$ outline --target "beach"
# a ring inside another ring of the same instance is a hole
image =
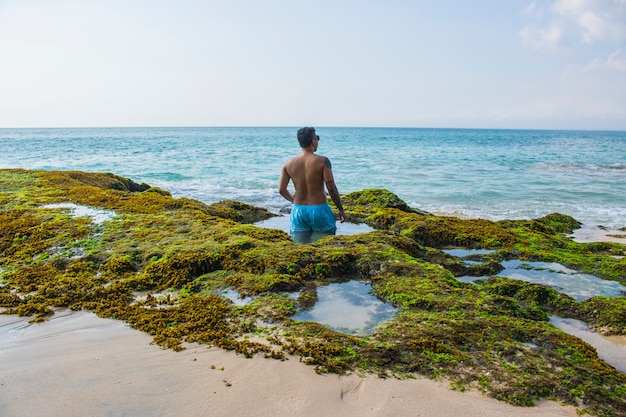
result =
[[[490,2],[477,7],[471,2],[377,2],[87,1],[23,2],[0,0],[0,311],[0,417],[388,417],[626,417],[626,0]]]
[[[100,318],[87,312],[58,311],[48,322],[30,325],[26,318],[0,315],[0,415],[16,417],[37,415],[46,417],[67,416],[267,416],[419,416],[430,417],[577,416],[575,409],[550,401],[542,401],[534,407],[516,407],[484,396],[476,391],[461,392],[450,390],[445,381],[432,381],[419,376],[414,379],[383,379],[369,375],[317,375],[313,368],[300,362],[297,356],[283,361],[255,357],[250,359],[222,350],[199,345],[190,345],[181,352],[166,350],[151,344],[151,336],[130,328],[122,322]]]

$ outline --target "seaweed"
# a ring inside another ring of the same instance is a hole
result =
[[[279,360],[293,354],[320,373],[371,372],[388,378],[418,374],[448,380],[454,389],[478,389],[490,396],[522,407],[545,397],[573,405],[590,414],[620,416],[626,408],[626,377],[600,359],[590,345],[553,327],[547,320],[550,315],[578,318],[603,334],[626,334],[626,299],[595,297],[581,303],[549,287],[495,276],[503,259],[555,262],[610,280],[626,282],[624,246],[614,243],[577,243],[565,236],[581,224],[569,216],[554,213],[539,219],[494,221],[437,216],[413,209],[394,194],[382,189],[363,190],[342,197],[348,219],[367,223],[377,230],[352,236],[329,236],[308,245],[294,243],[284,231],[259,228],[250,224],[273,215],[266,210],[232,200],[208,205],[188,198],[173,198],[169,192],[108,173],[89,173],[73,171],[32,171],[13,169],[0,171],[0,306],[5,314],[28,316],[35,321],[47,320],[57,308],[83,309],[123,321],[153,336],[155,344],[178,351],[192,342],[234,350],[248,357],[258,355]],[[349,336],[317,323],[292,320],[297,309],[311,308],[317,300],[316,286],[356,279],[371,283],[374,295],[400,309],[397,316],[368,335]],[[111,210],[116,215],[102,224],[45,205],[64,202]],[[452,247],[492,249],[471,266],[441,250]],[[240,307],[221,294],[226,287],[234,289],[251,301]],[[455,277],[491,275],[477,285],[462,283]],[[297,300],[286,293],[300,291]]]

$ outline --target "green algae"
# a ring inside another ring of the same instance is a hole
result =
[[[588,323],[590,327],[606,335],[622,335],[626,334],[626,299],[622,298],[594,297],[581,303],[582,314],[580,313],[582,320]]]
[[[373,209],[390,208],[397,209],[404,212],[411,213],[415,213],[425,215],[429,215],[429,213],[412,208],[408,205],[396,195],[384,189],[367,189],[359,192],[351,193],[343,197],[342,200],[351,207],[350,213],[363,212],[359,207],[364,207],[366,212]]]
[[[231,200],[226,200],[209,205],[210,212],[216,216],[232,220],[237,222],[251,224],[276,216],[265,209],[258,208],[244,203]]]
[[[489,278],[476,285],[459,282],[455,277],[466,275],[497,275],[499,261],[512,258],[556,262],[607,279],[626,282],[626,264],[623,245],[608,243],[576,243],[565,236],[581,224],[571,217],[555,213],[537,220],[492,222],[480,219],[468,220],[437,216],[411,209],[400,198],[385,190],[370,189],[342,196],[348,219],[367,223],[377,231],[351,236],[329,236],[309,245],[295,244],[284,231],[262,229],[249,224],[272,215],[265,210],[231,200],[209,205],[188,199],[173,199],[168,192],[112,174],[51,171],[0,170],[0,306],[7,312],[44,320],[60,307],[91,310],[101,316],[119,319],[154,336],[154,342],[167,349],[182,350],[186,343],[200,343],[232,350],[247,356],[260,355],[281,360],[291,353],[320,372],[373,372],[383,376],[403,377],[414,373],[449,380],[455,389],[478,389],[497,399],[528,407],[537,399],[548,398],[572,404],[594,415],[624,415],[626,377],[598,358],[594,348],[547,323],[550,315],[578,318],[604,334],[626,334],[626,303],[623,298],[594,297],[581,303],[548,287],[500,277]],[[399,308],[401,313],[368,336],[348,336],[314,322],[298,322],[291,318],[298,309],[310,307],[316,300],[315,286],[354,278],[370,282],[375,295]],[[99,225],[42,205],[67,202],[115,211],[116,217]],[[481,265],[469,265],[441,250],[448,247],[487,248],[494,252],[481,257]],[[239,307],[220,294],[229,287],[251,301]],[[300,290],[298,300],[286,295]]]

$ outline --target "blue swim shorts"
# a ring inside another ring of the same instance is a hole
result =
[[[336,232],[336,220],[331,208],[327,203],[317,205],[302,205],[294,204],[290,216],[290,227],[292,233],[311,232],[318,232],[332,234]]]

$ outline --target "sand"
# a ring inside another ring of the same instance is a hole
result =
[[[120,321],[101,319],[90,313],[60,311],[44,324],[30,324],[23,318],[0,315],[0,415],[9,417],[54,416],[177,416],[273,416],[347,416],[361,417],[368,416],[488,417],[521,416],[577,416],[575,409],[547,400],[532,408],[515,407],[472,391],[464,393],[450,390],[446,383],[422,379],[401,380],[354,375],[317,375],[311,367],[300,362],[296,356],[284,362],[260,357],[248,359],[230,352],[194,345],[181,352],[165,350],[151,344],[151,336],[131,329]]]

